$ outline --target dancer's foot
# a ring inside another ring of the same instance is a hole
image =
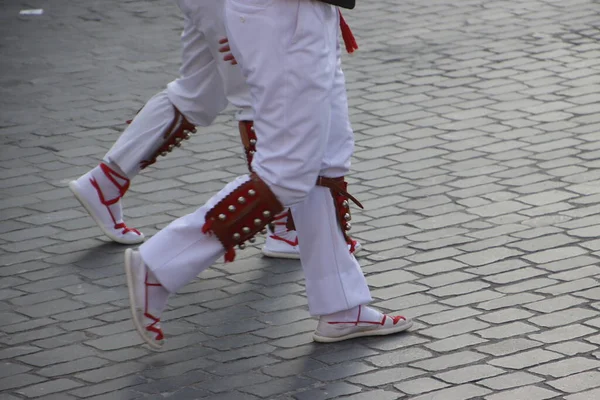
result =
[[[136,229],[127,227],[123,221],[121,199],[129,186],[129,179],[103,163],[76,180],[70,182],[69,188],[101,229],[113,241],[124,244],[136,244],[144,241],[144,235]]]
[[[125,252],[125,269],[130,301],[130,307],[134,324],[142,339],[155,349],[160,349],[164,342],[164,337],[160,323],[160,317],[166,305],[169,293],[155,278],[142,259],[139,252],[128,248]]]
[[[410,328],[413,323],[411,319],[401,316],[389,316],[382,313],[373,308],[364,306],[359,306],[349,310],[320,317],[317,328],[313,335],[313,340],[317,342],[331,343],[364,336],[376,336],[393,334],[404,331]]]

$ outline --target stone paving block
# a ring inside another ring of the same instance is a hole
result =
[[[426,377],[424,378],[419,378],[394,385],[395,388],[401,391],[410,395],[416,395],[444,388],[450,385],[431,378]]]
[[[9,390],[27,386],[37,384],[37,383],[46,381],[46,379],[32,374],[23,373],[7,377],[0,379],[0,390],[4,392]]]
[[[498,291],[504,293],[509,294],[514,293],[527,292],[532,291],[536,289],[554,285],[558,282],[555,280],[544,278],[539,278],[537,279],[532,279],[499,288],[498,287]]]
[[[415,368],[403,367],[384,369],[378,371],[365,373],[359,376],[352,377],[348,379],[349,382],[370,387],[377,387],[404,380],[423,374],[424,372]]]
[[[334,365],[331,367],[327,367],[315,369],[306,369],[304,364],[302,374],[320,381],[330,381],[342,379],[352,376],[366,373],[375,369],[374,367],[362,362],[353,361]]]
[[[567,355],[571,356],[583,353],[587,353],[595,349],[593,345],[579,341],[570,341],[566,342],[560,343],[547,347],[548,350],[561,353]]]
[[[63,392],[74,388],[82,386],[82,383],[69,379],[58,379],[48,382],[41,383],[34,385],[30,386],[26,388],[18,390],[17,393],[25,396],[28,398],[44,396],[59,392]]]
[[[518,322],[506,323],[501,325],[478,331],[477,334],[486,339],[503,339],[508,337],[524,335],[525,334],[538,331],[539,328],[523,322],[519,321]]]
[[[545,271],[531,267],[525,267],[517,270],[503,273],[486,277],[482,279],[498,284],[505,284],[530,278],[544,274],[547,272]]]
[[[473,293],[479,290],[484,289],[490,286],[490,285],[484,282],[478,281],[470,281],[468,282],[461,282],[445,286],[428,291],[427,293],[435,296],[439,296],[443,297],[448,296],[456,296],[461,295],[467,293]],[[449,299],[452,300],[452,297]]]
[[[425,344],[424,346],[434,351],[443,353],[466,348],[487,342],[488,341],[472,334],[462,334]]]
[[[372,357],[366,358],[366,361],[378,367],[389,367],[397,365],[407,364],[413,361],[424,359],[434,355],[430,352],[420,348],[411,348],[406,350],[388,352]]]
[[[477,347],[478,351],[486,353],[491,354],[497,357],[524,351],[542,345],[542,343],[536,341],[530,340],[523,338],[518,338],[514,339],[508,339],[492,344]]]
[[[313,386],[316,381],[301,377],[292,377],[280,379],[245,387],[239,390],[244,392],[253,394],[263,398],[267,397],[271,397],[278,394],[295,391]]]
[[[71,376],[75,373],[86,370],[93,369],[106,365],[109,361],[96,357],[87,357],[63,363],[54,364],[38,370],[37,374],[47,377],[64,376]]]
[[[480,266],[500,261],[504,259],[509,258],[523,254],[516,250],[499,247],[497,248],[492,248],[490,249],[463,255],[456,257],[457,260],[465,263],[472,266]]]
[[[568,308],[570,309],[555,312],[531,318],[528,321],[533,324],[546,327],[553,327],[565,325],[570,325],[581,320],[590,318],[596,316],[596,312],[581,308]]]
[[[539,334],[535,334],[530,336],[532,339],[544,342],[545,343],[554,343],[562,341],[569,340],[577,338],[588,335],[595,332],[594,330],[588,327],[578,324],[574,324],[565,326],[545,331]]]
[[[553,398],[561,394],[558,392],[532,385],[530,386],[526,386],[515,389],[510,390],[503,392],[490,395],[485,399],[494,400],[519,400],[517,399],[526,400],[541,400]]]
[[[1,369],[0,370],[0,379],[16,375],[27,372],[32,368],[22,365],[8,362],[1,362],[0,365]]]
[[[554,295],[559,295],[571,292],[576,290],[580,290],[595,287],[599,285],[594,279],[590,278],[584,278],[578,280],[572,281],[538,289],[537,291],[542,293],[546,293]]]
[[[469,382],[477,381],[505,373],[505,370],[488,365],[477,365],[473,366],[469,366],[435,375],[435,377],[443,381],[453,384],[463,384]]]
[[[451,400],[463,400],[480,398],[492,392],[490,390],[471,384],[463,384],[465,385],[453,386],[426,394],[415,397],[412,398],[415,400],[432,400],[440,398]]]
[[[566,294],[561,296],[549,298],[535,302],[524,305],[524,307],[533,310],[546,313],[550,313],[565,309],[581,304],[585,302],[585,300]]]
[[[600,386],[598,379],[600,372],[596,371],[588,371],[572,375],[565,378],[561,378],[553,381],[549,381],[548,384],[554,388],[569,393],[574,393],[594,388]]]
[[[338,382],[321,386],[317,388],[308,390],[295,394],[294,397],[297,400],[325,400],[342,396],[359,393],[362,389],[357,386],[348,384],[344,382]]]
[[[94,385],[90,385],[78,388],[71,391],[68,393],[78,397],[82,397],[84,398],[112,392],[116,391],[120,389],[132,387],[143,384],[146,382],[143,378],[134,376],[129,376],[120,378]]]
[[[478,318],[490,323],[500,324],[528,318],[534,315],[534,314],[524,310],[516,308],[509,308],[481,315]]]
[[[599,361],[581,357],[575,357],[547,364],[533,368],[529,371],[539,375],[549,375],[555,378],[559,378],[578,373],[592,369],[598,368]]]
[[[413,367],[427,370],[428,371],[442,371],[446,369],[472,363],[481,360],[487,356],[470,351],[463,351],[441,356],[435,358],[431,358],[427,360],[420,361],[410,364]]]
[[[477,303],[488,300],[493,299],[502,298],[504,295],[495,291],[489,290],[482,290],[441,301],[442,303],[447,304],[451,306],[462,306]]]
[[[86,357],[95,355],[94,351],[87,347],[77,344],[73,344],[71,345],[49,350],[38,352],[30,355],[26,355],[17,359],[21,362],[39,367],[44,367],[54,363],[65,362],[75,360]]]
[[[545,363],[549,361],[561,358],[563,355],[541,349],[536,349],[513,355],[506,356],[489,361],[490,364],[505,368],[514,369],[521,369],[534,366]]]

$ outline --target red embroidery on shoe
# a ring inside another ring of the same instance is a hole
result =
[[[287,226],[287,219],[289,214],[287,211],[277,215],[271,223],[271,225],[282,226]],[[278,235],[274,233],[268,236],[275,240],[282,241],[293,247],[297,246],[299,242],[297,236],[294,241],[289,240]],[[291,229],[287,229],[288,233]]]
[[[360,323],[364,324],[379,325],[384,325],[386,320],[388,317],[386,314],[383,314],[382,320],[378,322],[376,321],[364,321],[360,320],[360,316],[361,310],[359,305],[359,314],[356,321],[352,322],[353,321],[331,321],[326,323],[334,325],[339,324],[352,324],[356,326]],[[402,320],[406,320],[406,318],[402,316],[395,316],[393,317],[389,317],[393,320],[393,325],[395,325]]]
[[[122,229],[121,233],[124,235],[129,232],[133,232],[140,236],[142,234],[136,229],[127,227],[124,222],[118,223],[109,206],[116,204],[121,199],[128,189],[130,182],[128,178],[119,174],[103,163],[101,163],[100,167],[105,176],[119,189],[119,194],[116,198],[109,200],[105,199],[104,195],[96,179],[91,177],[90,182],[97,192],[100,201],[106,208],[114,224],[114,230]],[[124,180],[126,184],[120,184],[116,178]]]
[[[355,326],[358,326],[360,319],[362,307],[363,306],[359,305],[358,313],[356,323],[355,321]]]
[[[111,200],[115,202],[123,196],[129,188],[130,182],[128,178],[119,174],[103,163],[100,163],[100,167],[103,172],[108,179],[119,189],[120,195],[116,200]],[[115,177],[125,181],[125,185],[121,185],[115,178]]]
[[[160,319],[154,316],[148,312],[148,286],[163,286],[159,283],[148,283],[148,273],[146,270],[145,280],[144,285],[145,283],[145,297],[144,316],[154,321],[149,325],[145,327],[146,330],[152,332],[156,334],[156,340],[162,340],[164,337],[162,330],[159,327],[155,326],[160,323]]]
[[[125,223],[119,223],[114,226],[115,229],[122,229],[121,233],[124,234],[128,233],[129,232],[133,232],[137,234],[137,235],[141,235],[141,232],[134,228],[130,228],[125,225]]]
[[[291,240],[286,239],[275,234],[273,234],[269,236],[269,237],[275,240],[282,241],[292,246],[297,246],[299,242],[297,236],[296,239],[293,241],[289,241]]]
[[[275,217],[273,221],[277,221],[281,220],[288,217],[288,213],[287,211],[282,213],[275,216]],[[272,222],[274,223],[276,222]]]

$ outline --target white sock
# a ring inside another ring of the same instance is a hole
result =
[[[358,306],[351,309],[338,312],[331,314],[321,316],[325,321],[334,322],[354,322],[358,321],[378,322],[382,320],[383,314],[377,310],[367,306]]]
[[[270,233],[278,236],[285,237],[288,232],[294,232],[292,231],[288,231],[287,227],[288,215],[288,210],[287,210],[277,215],[271,224],[269,224],[269,231],[271,226],[274,229]]]
[[[85,175],[84,178],[89,179],[94,179],[97,183],[101,190],[105,200],[108,201],[121,198],[124,193],[123,188],[127,187],[129,181],[116,165],[104,163],[105,165],[113,171],[104,172],[100,165],[97,166]]]
[[[148,303],[148,310],[154,317],[159,318],[166,307],[168,298],[170,293],[162,286],[159,281],[150,269],[144,264],[147,272],[147,283],[153,285],[147,287],[148,293],[147,299]],[[159,285],[161,286],[154,286],[155,285]]]

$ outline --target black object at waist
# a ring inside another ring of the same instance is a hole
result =
[[[355,6],[355,0],[319,0],[321,1],[330,4],[340,7],[349,9],[353,9]]]

